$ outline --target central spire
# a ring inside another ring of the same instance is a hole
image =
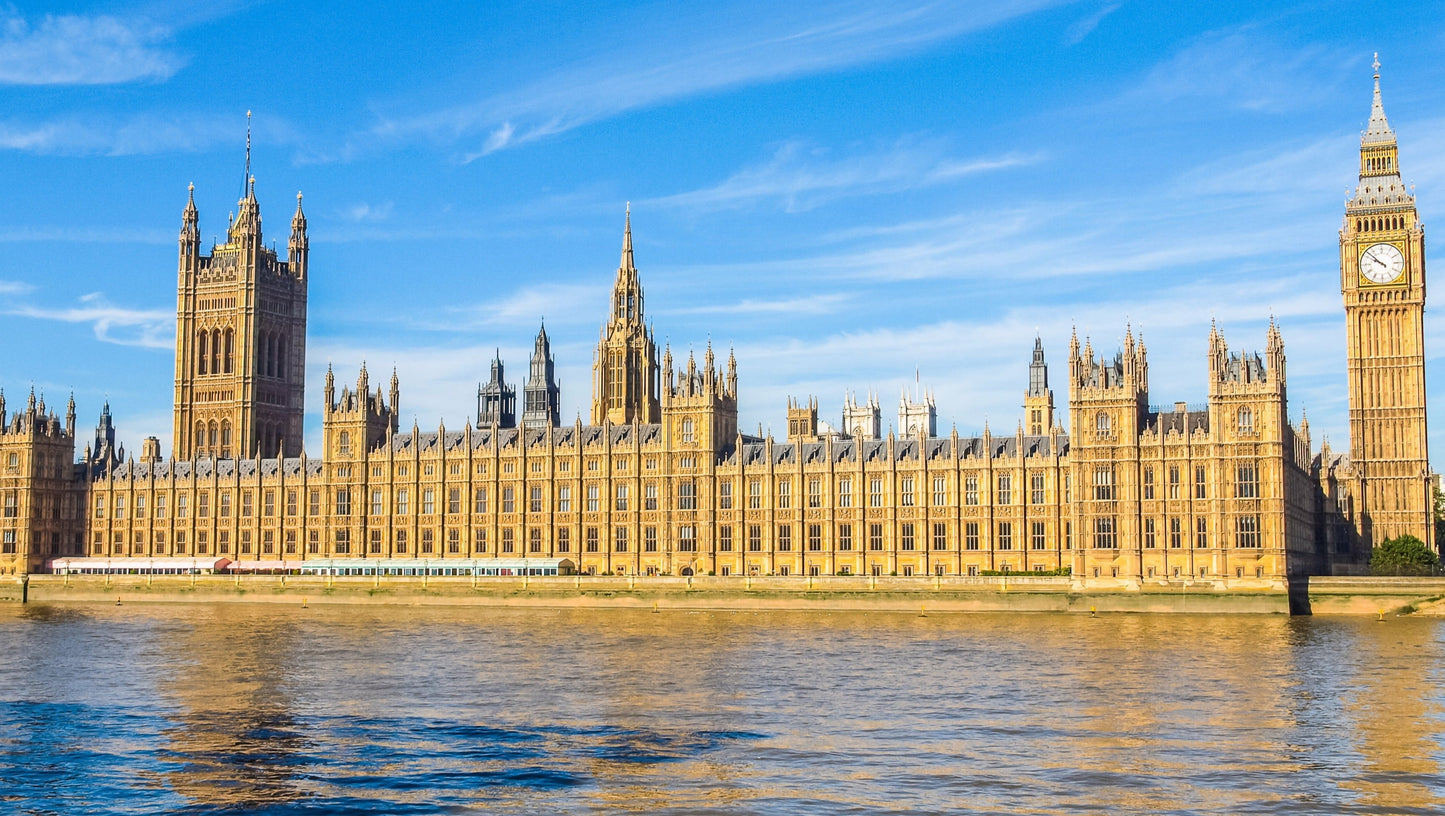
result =
[[[621,257],[620,270],[635,270],[632,238],[630,226],[630,201],[626,204],[624,235]]]

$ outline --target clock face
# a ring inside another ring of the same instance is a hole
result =
[[[1374,283],[1389,283],[1398,279],[1403,272],[1404,260],[1402,252],[1394,244],[1378,243],[1369,247],[1361,254],[1359,263],[1361,276]]]

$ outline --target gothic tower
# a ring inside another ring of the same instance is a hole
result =
[[[844,434],[854,439],[877,439],[881,437],[881,411],[877,396],[869,389],[866,402],[860,404],[852,392],[845,393],[845,398],[842,416],[842,429]]]
[[[1037,335],[1029,371],[1029,386],[1025,396],[1024,408],[1027,420],[1025,426],[1029,435],[1038,436],[1049,434],[1054,426],[1054,403],[1053,394],[1048,384],[1048,372],[1040,336]]]
[[[657,352],[651,331],[644,322],[643,293],[637,270],[634,264],[629,208],[627,212],[621,260],[613,288],[609,320],[602,328],[601,337],[594,361],[593,399],[591,417],[593,424],[657,423],[661,421]]]
[[[1382,106],[1376,58],[1372,109],[1368,127],[1361,138],[1359,180],[1354,196],[1347,201],[1340,237],[1341,286],[1346,314],[1351,458],[1360,490],[1355,523],[1366,547],[1406,533],[1432,544],[1430,472],[1427,449],[1423,322],[1425,295],[1424,238],[1413,195],[1405,188],[1399,172],[1397,143]]]
[[[528,378],[524,387],[524,404],[522,424],[524,428],[538,429],[560,426],[560,390],[555,379],[555,362],[550,350],[549,340],[543,324],[537,335]]]
[[[506,384],[504,380],[504,368],[498,351],[491,365],[491,379],[487,384],[478,387],[478,410],[477,427],[485,427],[494,425],[501,428],[510,428],[516,425],[515,404],[516,399],[515,388]]]
[[[262,242],[261,215],[250,170],[248,133],[247,172],[237,214],[230,220],[225,243],[213,246],[209,255],[203,253],[192,184],[180,231],[173,447],[178,458],[214,457],[223,458],[290,456],[300,453],[303,430],[308,239],[299,193],[285,262]]]

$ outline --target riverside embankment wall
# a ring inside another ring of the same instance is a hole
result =
[[[1445,614],[1445,578],[1316,577],[1296,583],[1291,592],[1269,584],[1234,586],[1210,583],[1080,586],[1067,577],[695,577],[566,576],[562,577],[470,577],[173,576],[76,576],[32,575],[25,581],[0,581],[0,602],[63,603],[216,603],[451,605],[518,607],[649,608],[687,610],[842,610],[896,612],[1105,612],[1287,614],[1294,598],[1294,612],[1320,615]]]
[[[470,605],[515,607],[646,608],[693,610],[845,610],[926,613],[1007,611],[1030,612],[1091,612],[1289,613],[1289,598],[1285,590],[1267,585],[1227,588],[1211,584],[1150,585],[1134,591],[1121,586],[1081,588],[1068,577],[694,577],[565,576],[561,577],[446,577],[196,576],[92,575],[76,576],[32,575],[25,584],[14,582],[0,585],[0,600],[40,603],[101,603],[248,602],[294,604]]]

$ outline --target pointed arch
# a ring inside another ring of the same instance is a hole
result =
[[[200,376],[208,375],[209,347],[209,331],[202,330],[198,335],[196,341],[197,346],[196,359],[196,374]]]
[[[234,329],[227,327],[224,333],[224,373],[229,374],[233,373],[234,359]]]

